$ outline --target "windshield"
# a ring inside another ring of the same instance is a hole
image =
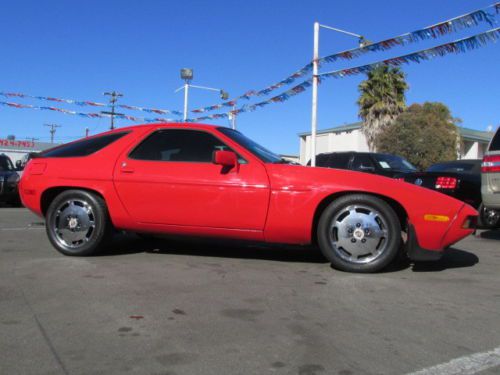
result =
[[[382,169],[386,170],[399,171],[403,171],[407,172],[408,171],[413,172],[417,170],[412,164],[403,158],[398,156],[387,154],[373,154],[373,156]]]
[[[282,163],[286,161],[276,154],[268,150],[262,146],[250,139],[245,136],[241,133],[233,129],[220,127],[218,129],[219,131],[233,140],[263,161],[270,163]]]
[[[465,173],[469,172],[480,173],[481,160],[476,161],[458,162],[441,163],[435,164],[429,167],[426,171],[429,172],[465,172]]]
[[[5,171],[14,171],[14,167],[11,161],[8,157],[4,156],[0,156],[0,172]]]

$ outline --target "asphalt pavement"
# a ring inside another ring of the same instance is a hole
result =
[[[382,273],[367,275],[351,274],[333,270],[316,249],[180,239],[145,240],[132,235],[119,235],[104,255],[84,258],[67,257],[55,252],[47,239],[42,220],[22,208],[0,208],[0,374],[215,374],[295,374],[306,375],[409,374],[438,365],[500,347],[500,231],[483,231],[458,243],[438,263],[413,265],[402,262]],[[474,373],[499,375],[500,367],[491,364]]]

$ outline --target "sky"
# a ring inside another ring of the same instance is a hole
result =
[[[173,92],[183,84],[179,75],[180,67],[194,68],[193,84],[225,89],[231,96],[238,96],[251,89],[258,90],[283,79],[312,60],[314,21],[363,35],[371,41],[381,40],[437,23],[492,4],[495,0],[421,0],[417,1],[375,0],[242,1],[148,0],[90,0],[79,2],[59,0],[1,0],[0,22],[3,32],[0,56],[0,91],[102,102],[106,100],[102,92],[116,90],[124,94],[120,103],[139,106],[183,110],[183,94]],[[453,55],[403,67],[410,88],[407,94],[407,104],[439,101],[448,105],[454,116],[462,119],[462,126],[482,130],[499,125],[500,42],[464,54]],[[237,129],[277,153],[299,155],[299,133],[311,130],[311,89],[285,102],[272,104],[254,112],[241,114],[237,119]],[[60,124],[55,136],[57,141],[67,141],[84,136],[86,127],[93,134],[109,129],[109,119],[86,119],[54,112],[0,107],[0,139],[12,133],[19,139],[34,137],[46,142],[50,137],[48,123]],[[323,129],[358,121],[358,86],[364,76],[327,80],[319,86],[318,107],[318,128]],[[328,64],[321,68],[321,72],[365,64],[431,47],[488,30],[486,24],[436,39],[380,53],[372,53],[352,61]],[[320,33],[320,56],[357,47],[357,38],[322,29]],[[220,102],[217,92],[192,89],[189,104],[191,109]],[[83,112],[95,112],[101,109],[15,98],[6,100],[24,104],[47,105]],[[126,111],[128,115],[150,117],[146,112]],[[133,122],[117,119],[118,126],[129,126]],[[228,126],[228,119],[208,123]],[[277,95],[288,88],[273,92]]]

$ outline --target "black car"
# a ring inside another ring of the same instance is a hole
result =
[[[18,191],[19,174],[16,171],[12,162],[8,156],[4,154],[0,154],[0,202],[13,204],[18,205],[20,202]]]
[[[445,194],[452,196],[469,204],[478,210],[480,214],[478,223],[480,227],[489,228],[494,228],[500,226],[500,212],[483,208],[481,194],[481,159],[472,159],[470,160],[460,160],[437,163],[431,166],[424,172],[419,172],[397,176],[407,182],[438,191]]]
[[[334,152],[330,153],[323,153],[316,156],[316,166],[320,167],[324,167],[353,170],[381,175],[388,177],[392,177],[403,174],[416,172],[417,170],[412,164],[403,158],[395,155],[390,154],[363,152]]]

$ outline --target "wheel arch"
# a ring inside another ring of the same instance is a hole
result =
[[[73,186],[57,186],[46,189],[41,195],[40,202],[40,208],[43,215],[45,217],[48,209],[53,200],[61,193],[68,190],[81,190],[89,192],[94,194],[98,196],[106,202],[104,195],[100,192],[96,190],[85,187]]]
[[[372,192],[360,191],[343,191],[328,195],[318,204],[314,213],[311,231],[311,242],[315,244],[317,243],[317,227],[321,216],[324,211],[328,206],[332,202],[341,197],[348,195],[360,194],[373,196],[381,199],[391,206],[391,207],[395,212],[399,220],[402,229],[406,231],[407,225],[408,213],[402,205],[396,200],[387,196],[381,194],[377,194]]]

